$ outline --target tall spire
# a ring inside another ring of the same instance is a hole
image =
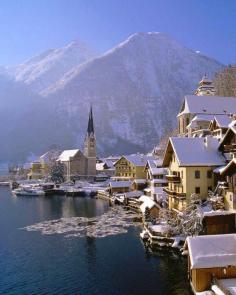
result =
[[[87,130],[87,134],[89,135],[94,134],[94,127],[93,120],[93,116],[92,105],[90,108],[89,117]]]

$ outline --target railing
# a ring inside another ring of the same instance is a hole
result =
[[[229,152],[236,151],[236,144],[232,144],[228,145],[224,145],[224,152]]]
[[[176,175],[166,175],[166,178],[168,182],[179,183],[181,181],[180,176]]]
[[[182,198],[186,198],[186,193],[182,193],[170,190],[169,188],[163,188],[163,191],[167,193],[167,194],[172,196],[175,197]]]

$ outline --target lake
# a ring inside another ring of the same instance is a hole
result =
[[[1,187],[0,192],[0,294],[35,294],[40,295],[44,294],[111,295],[138,295],[145,294],[154,295],[177,294],[186,295],[190,293],[187,275],[186,259],[172,252],[160,251],[153,256],[145,247],[139,237],[141,229],[138,225],[133,226],[129,215],[120,208],[111,208],[106,201],[89,198],[68,198],[61,196],[28,198],[30,197],[13,197],[9,188]]]

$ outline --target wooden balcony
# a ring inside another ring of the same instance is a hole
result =
[[[180,183],[181,181],[180,176],[176,175],[166,175],[166,178],[168,182],[175,183]]]
[[[163,191],[167,193],[168,195],[179,198],[184,199],[186,199],[186,193],[181,193],[174,191],[173,191],[168,188],[163,188]]]
[[[229,145],[224,145],[223,150],[224,148],[224,152],[236,152],[236,144],[231,144]]]

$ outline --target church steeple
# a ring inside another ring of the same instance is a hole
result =
[[[93,116],[92,105],[90,108],[89,117],[87,130],[87,134],[89,135],[94,134],[94,129]]]
[[[214,97],[215,93],[215,88],[213,84],[212,80],[209,79],[206,74],[205,74],[199,83],[198,89],[195,91],[195,95],[200,96],[213,95]]]
[[[87,130],[85,139],[84,144],[84,155],[87,159],[88,163],[88,174],[91,175],[96,174],[96,141],[94,127],[93,117],[93,113],[92,106],[90,107],[89,116]]]

